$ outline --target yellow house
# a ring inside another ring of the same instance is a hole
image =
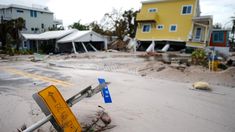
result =
[[[160,44],[169,43],[174,46],[196,45],[202,46],[208,43],[210,35],[212,28],[212,16],[200,16],[200,11],[199,0],[153,0],[149,1],[142,1],[142,7],[140,11],[137,15],[136,21],[138,22],[138,26],[136,34],[136,39],[140,41],[142,45],[150,42],[155,40],[156,45]]]

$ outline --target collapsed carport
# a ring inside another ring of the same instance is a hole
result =
[[[53,31],[49,31],[39,34],[28,34],[22,33],[22,36],[25,44],[27,44],[27,48],[33,51],[38,53],[39,51],[43,51],[43,52],[48,54],[49,53],[56,53],[56,41],[59,40],[64,37],[78,30],[74,29],[70,29],[72,30],[65,30]]]
[[[78,31],[74,32],[71,34],[57,41],[57,43],[56,47],[58,48],[59,52],[64,53],[73,53],[71,52],[78,53],[82,53],[92,51],[103,50],[107,49],[107,42],[105,38],[101,35],[93,31],[89,30],[90,31]]]

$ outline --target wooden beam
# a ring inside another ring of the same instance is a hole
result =
[[[194,23],[194,24],[205,27],[208,27],[210,25],[207,25],[199,23]]]

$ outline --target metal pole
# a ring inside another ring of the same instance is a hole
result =
[[[97,50],[90,42],[89,44],[96,53],[97,51]]]
[[[25,130],[22,132],[31,132],[35,130],[41,126],[46,123],[52,118],[53,118],[52,114],[49,115],[36,123],[29,127]]]
[[[88,51],[84,43],[82,42],[81,42],[84,49],[87,54]]]
[[[214,70],[214,61],[215,53],[213,49],[212,56],[212,73]]]
[[[72,46],[75,54],[77,54],[77,53],[74,41],[72,41]]]
[[[38,47],[38,40],[36,40],[36,48],[38,54],[39,45]]]

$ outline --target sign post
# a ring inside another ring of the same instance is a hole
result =
[[[81,127],[76,118],[65,101],[60,93],[55,86],[52,85],[48,87],[34,95],[35,96],[39,96],[43,102],[43,103],[47,106],[43,108],[45,112],[46,113],[47,113],[45,109],[48,109],[53,116],[54,118],[54,120],[50,120],[57,130],[62,130],[65,132],[78,132],[82,131]]]
[[[45,118],[41,120],[29,127],[25,130],[22,132],[31,132],[35,130],[47,122],[50,121],[54,127],[57,131],[70,132],[79,132],[83,131],[79,123],[76,118],[73,114],[69,107],[71,107],[76,103],[80,101],[85,98],[90,97],[98,93],[105,88],[106,88],[109,83],[105,82],[103,78],[103,81],[99,82],[102,83],[94,88],[90,86],[84,89],[75,95],[70,98],[66,101],[65,101],[60,93],[54,85],[50,86],[37,93],[36,92],[33,96],[34,99],[37,103],[46,116]]]
[[[105,103],[112,103],[111,94],[110,96],[109,90],[107,85],[106,88],[105,86],[102,90],[102,93],[104,100]],[[104,79],[100,78],[98,78],[99,83],[101,84],[105,84],[106,83]]]

